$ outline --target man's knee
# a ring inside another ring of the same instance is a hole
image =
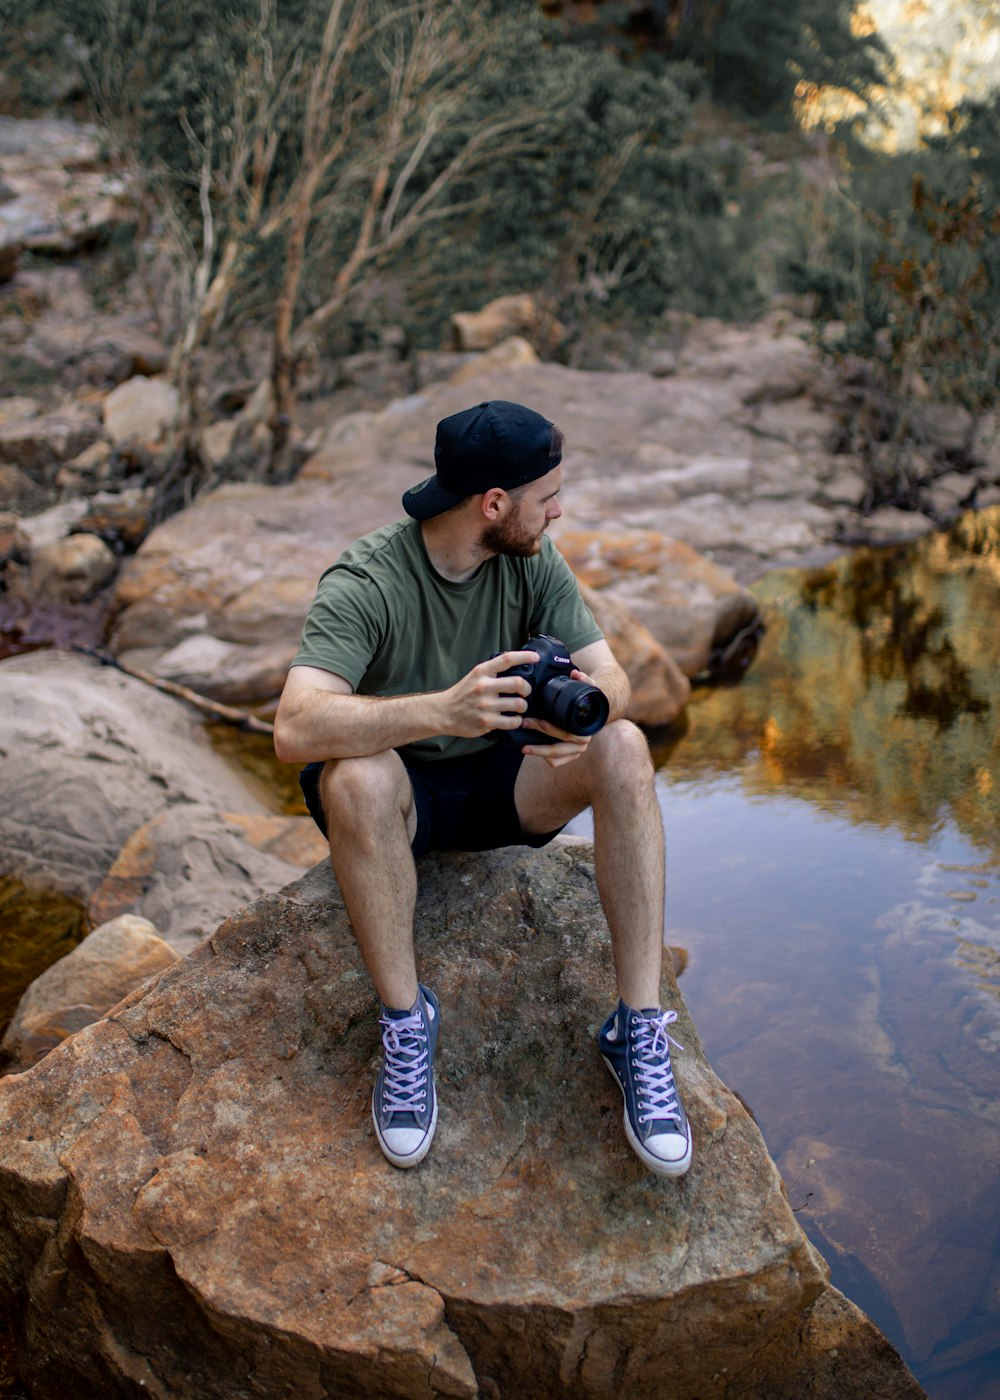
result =
[[[369,818],[377,819],[407,810],[411,797],[410,785],[404,766],[395,751],[375,755],[327,761],[320,776],[319,785],[320,799],[329,827],[344,820],[361,825]]]
[[[645,786],[653,781],[654,771],[648,743],[644,734],[635,724],[625,718],[611,722],[595,735],[590,745],[599,782],[603,783],[612,778],[632,788]]]

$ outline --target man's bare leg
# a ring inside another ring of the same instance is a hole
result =
[[[319,789],[330,841],[331,860],[366,968],[384,1006],[401,1009],[412,1007],[418,997],[413,937],[413,919],[417,888],[416,874],[410,844],[417,823],[412,790],[404,765],[395,751],[378,755],[327,762],[320,777]]]
[[[589,803],[594,808],[596,865],[599,893],[611,932],[620,1002],[603,1024],[598,1038],[601,1052],[624,1097],[624,1131],[632,1148],[649,1169],[662,1176],[683,1176],[693,1158],[690,1129],[679,1099],[670,1058],[668,1027],[676,1020],[676,1010],[660,1011],[660,978],[663,952],[664,844],[662,824],[648,749],[641,732],[626,721],[617,721],[599,733],[581,758],[555,769],[537,756],[527,757],[518,775],[515,797],[524,829],[537,834],[555,828]]]
[[[619,993],[627,1005],[638,1008],[658,1006],[663,950],[665,858],[662,820],[654,784],[654,773],[645,736],[628,721],[616,721],[598,733],[583,757],[556,769],[537,756],[524,759],[514,795],[524,829],[537,834],[558,827],[589,805],[594,808],[595,858],[599,895],[610,927]]]
[[[440,1020],[438,1001],[430,990],[417,985],[412,924],[418,883],[410,843],[416,827],[416,814],[411,785],[404,766],[395,751],[372,756],[327,762],[320,777],[320,793],[330,839],[331,859],[362,956],[383,1006],[380,1022],[384,1054],[372,1097],[372,1121],[382,1152],[393,1165],[403,1168],[415,1167],[426,1156],[434,1136],[438,1114],[433,1065]]]

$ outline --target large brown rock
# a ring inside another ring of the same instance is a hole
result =
[[[612,1002],[611,958],[587,845],[521,850],[422,861],[418,925],[423,977],[441,992],[440,1123],[432,1155],[416,1172],[397,1172],[380,1157],[370,1125],[369,1102],[377,1044],[374,1002],[328,866],[231,918],[203,948],[24,1074],[0,1082],[0,1273],[22,1308],[21,1371],[34,1399],[107,1397],[358,1396],[560,1396],[599,1400],[611,1395],[771,1397],[775,1373],[809,1378],[809,1394],[840,1400],[872,1395],[862,1375],[835,1386],[829,1345],[872,1349],[863,1320],[849,1308],[832,1334],[824,1265],[799,1228],[755,1124],[709,1069],[673,982],[665,990],[679,1010],[677,1072],[695,1130],[695,1165],[680,1182],[651,1177],[625,1145],[618,1092],[600,1062],[593,1035]],[[881,1400],[921,1394],[890,1349],[879,1376]]]
[[[261,813],[266,805],[237,772],[213,751],[199,718],[184,705],[131,678],[86,659],[52,651],[15,656],[0,663],[0,749],[4,798],[0,813],[0,867],[10,874],[85,899],[104,877],[128,837],[147,819],[172,807],[201,803],[213,809]]]
[[[580,531],[611,537],[648,532],[665,541],[655,579],[619,571],[601,588],[614,601],[633,611],[632,594],[642,602],[641,622],[687,671],[698,672],[712,651],[724,652],[747,624],[754,605],[742,585],[777,563],[813,559],[835,539],[853,507],[821,499],[823,486],[843,471],[843,461],[825,445],[835,425],[832,411],[808,396],[818,371],[815,351],[785,324],[774,321],[743,329],[693,322],[669,379],[641,372],[588,372],[548,363],[517,367],[465,365],[463,383],[433,384],[380,410],[354,412],[329,425],[293,487],[225,486],[153,532],[123,571],[115,649],[146,669],[164,669],[193,688],[239,702],[267,699],[293,650],[319,574],[353,538],[402,515],[402,491],[433,471],[433,445],[437,420],[484,398],[505,398],[537,406],[567,434],[562,520],[554,523],[553,538]],[[681,579],[669,573],[684,544],[706,556],[692,572],[689,553]]]
[[[92,922],[98,925],[126,914],[139,915],[152,922],[169,946],[185,954],[208,936],[231,911],[266,892],[282,887],[328,853],[328,845],[310,817],[223,813],[202,804],[184,804],[161,812],[130,835],[86,906]]]
[[[672,656],[685,676],[694,677],[710,669],[713,656],[738,634],[760,625],[759,605],[753,595],[724,570],[687,545],[652,531],[609,532],[564,530],[559,537],[559,547],[576,574],[599,599],[608,596],[624,604]]]
[[[71,407],[63,411],[12,421],[0,426],[0,457],[24,470],[29,476],[41,482],[52,478],[60,464],[78,455],[100,437],[100,426],[92,413],[81,407]]]
[[[600,593],[581,581],[581,591],[620,664],[628,674],[631,690],[631,701],[628,714],[633,721],[647,727],[670,725],[682,713],[690,698],[691,688],[689,681],[672,656],[628,608],[606,593]]]
[[[117,385],[105,398],[103,408],[105,430],[115,446],[134,438],[144,441],[157,442],[174,423],[178,409],[178,393],[175,387],[165,380],[136,375]]]
[[[537,302],[531,294],[523,293],[504,296],[494,300],[477,312],[460,312],[452,315],[451,322],[456,349],[460,351],[482,352],[490,349],[512,336],[530,335],[538,329],[542,319]]]
[[[179,954],[160,938],[150,921],[126,914],[96,928],[72,951],[45,970],[28,986],[4,1035],[2,1053],[24,1068],[32,1064],[71,1034],[96,1021],[136,987],[178,960]]]

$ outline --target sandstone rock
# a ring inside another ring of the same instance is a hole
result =
[[[529,342],[520,336],[510,336],[458,368],[451,376],[449,382],[455,385],[462,384],[494,369],[508,369],[536,365],[542,362]]]
[[[417,925],[424,978],[442,991],[441,1114],[433,1152],[417,1173],[399,1173],[381,1159],[370,1128],[369,1103],[377,1042],[376,1007],[328,867],[227,921],[208,944],[23,1074],[0,1082],[0,1262],[25,1316],[20,1371],[35,1400],[118,1391],[157,1397],[232,1395],[233,1377],[250,1374],[260,1395],[536,1395],[601,1400],[611,1394],[662,1395],[666,1367],[675,1395],[709,1394],[724,1373],[727,1393],[745,1395],[769,1343],[784,1343],[786,1368],[830,1370],[817,1348],[832,1335],[809,1310],[826,1295],[826,1268],[799,1228],[753,1121],[710,1071],[672,981],[666,995],[681,1011],[676,1071],[695,1129],[695,1163],[680,1183],[648,1175],[624,1142],[619,1094],[600,1062],[593,1035],[612,1001],[612,964],[586,847],[555,847],[537,854],[517,850],[423,860]],[[885,1368],[884,1397],[916,1395],[900,1363]],[[853,1339],[847,1316],[836,1333],[846,1347]],[[841,1390],[841,1400],[871,1396],[862,1388]]]
[[[976,425],[973,415],[959,404],[934,403],[924,408],[921,421],[929,439],[939,451],[949,454],[957,454],[967,451],[973,439]]]
[[[525,293],[500,297],[489,303],[479,311],[455,313],[451,318],[455,347],[458,351],[477,352],[488,350],[510,337],[519,337],[537,330],[540,320],[539,309],[533,296]]]
[[[112,446],[101,438],[71,460],[58,468],[55,478],[55,484],[60,490],[91,493],[110,478],[111,472]]]
[[[202,451],[208,463],[214,466],[221,465],[231,454],[234,438],[239,426],[235,419],[215,421],[202,431]]]
[[[107,584],[117,571],[118,561],[113,551],[97,535],[82,533],[61,539],[32,554],[30,578],[27,582],[32,599],[49,603],[79,602],[91,596]]]
[[[620,664],[628,675],[632,693],[629,717],[638,724],[651,727],[665,726],[673,722],[682,712],[690,697],[690,683],[671,655],[636,618],[634,614],[611,596],[581,583],[581,591]]]
[[[100,316],[85,319],[46,318],[32,332],[32,342],[57,366],[77,366],[79,374],[89,383],[118,385],[134,375],[162,374],[167,367],[168,354],[164,346],[139,318],[124,316]]]
[[[200,634],[186,638],[166,652],[155,657],[150,663],[154,673],[200,692],[210,676],[210,696],[223,703],[239,705],[263,702],[280,694],[289,666],[298,646],[297,640],[290,637],[288,641],[255,645],[224,641],[209,634]]]
[[[674,376],[662,380],[648,374],[583,372],[548,363],[482,373],[460,384],[438,383],[378,410],[346,415],[332,423],[296,482],[289,487],[225,486],[155,530],[121,572],[115,652],[150,669],[164,653],[193,637],[210,663],[225,655],[227,695],[245,700],[266,698],[274,676],[252,679],[259,659],[273,666],[275,653],[223,652],[219,645],[293,648],[320,573],[353,538],[401,516],[403,490],[432,471],[435,423],[481,398],[505,398],[536,405],[567,432],[564,515],[552,531],[557,543],[566,532],[653,533],[713,555],[702,567],[720,566],[715,584],[683,585],[697,616],[691,624],[663,624],[685,604],[674,596],[656,622],[658,582],[624,573],[604,589],[624,606],[651,591],[641,620],[661,645],[690,653],[682,668],[698,668],[721,639],[731,640],[747,624],[749,605],[737,587],[772,566],[810,559],[836,539],[848,509],[817,504],[819,484],[832,479],[844,460],[815,444],[814,409],[808,397],[747,409],[742,400],[766,379],[803,374],[816,357],[800,338],[765,325],[743,329],[692,321]],[[753,414],[800,410],[803,446],[761,433]],[[195,689],[214,695],[223,678],[208,665],[198,668],[193,645],[169,660]],[[219,545],[232,538],[242,542],[238,552]],[[738,602],[708,603],[732,592]]]
[[[0,426],[24,421],[38,416],[41,411],[41,405],[37,400],[24,396],[0,398]]]
[[[96,129],[49,117],[26,120],[0,116],[0,154],[3,158],[4,181],[15,196],[3,204],[3,224],[7,237],[36,252],[63,257],[95,242],[127,216],[123,201],[124,185],[119,177],[100,168],[101,151]]]
[[[672,657],[686,676],[692,677],[710,669],[713,653],[724,649],[738,633],[759,623],[759,607],[753,595],[736,583],[732,576],[682,543],[649,530],[614,533],[565,530],[558,537],[558,546],[579,578],[600,594],[605,590],[628,607]]]
[[[31,476],[41,481],[53,478],[58,465],[76,456],[100,437],[100,427],[93,415],[80,407],[56,413],[34,416],[0,425],[0,457],[20,467]]]
[[[104,402],[104,418],[105,428],[114,445],[132,438],[153,442],[160,439],[173,422],[177,414],[178,398],[176,389],[168,382],[137,375],[121,384],[109,393]]]
[[[957,515],[963,506],[971,497],[977,486],[975,477],[959,472],[948,472],[936,478],[925,491],[924,495],[932,513],[939,519],[950,519]]]
[[[91,920],[99,924],[130,912],[152,921],[163,939],[179,953],[187,953],[209,935],[232,911],[298,877],[303,867],[328,857],[328,846],[310,817],[266,817],[260,814],[233,816],[201,804],[182,804],[160,813],[131,834],[87,905]]]
[[[126,914],[93,930],[82,943],[36,978],[26,990],[2,1040],[2,1052],[23,1068],[27,1068],[72,1033],[96,1021],[144,981],[177,961],[179,955],[157,935],[154,926],[145,919]]]
[[[902,510],[891,506],[881,506],[858,523],[859,529],[858,538],[866,538],[876,543],[886,543],[918,538],[934,529],[934,521],[922,513]]]
[[[447,351],[417,351],[414,357],[414,387],[418,390],[440,381],[450,379],[458,369],[471,362],[473,356],[469,352]]]
[[[98,492],[90,497],[88,509],[78,522],[76,529],[98,535],[107,542],[113,542],[128,551],[134,551],[148,534],[153,503],[153,489],[132,488],[119,493]]]
[[[145,821],[174,804],[200,802],[217,809],[262,812],[265,804],[210,746],[198,719],[183,705],[130,678],[81,657],[42,651],[0,662],[0,746],[4,800],[0,813],[0,868],[84,899],[99,884],[130,834]]]
[[[40,511],[51,497],[49,493],[30,478],[26,473],[16,466],[0,463],[0,508],[8,509],[24,512]]]
[[[29,541],[32,553],[39,553],[66,537],[72,529],[76,527],[87,511],[87,503],[84,498],[78,497],[63,501],[37,514],[23,517],[21,523],[22,530]]]

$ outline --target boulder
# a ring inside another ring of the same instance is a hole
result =
[[[452,315],[451,322],[456,351],[475,352],[487,351],[510,337],[519,337],[537,330],[541,319],[538,306],[532,294],[523,293],[499,297],[477,312],[460,312]]]
[[[41,405],[37,400],[24,396],[0,397],[0,426],[18,422],[22,422],[38,416],[41,411]]]
[[[19,585],[28,590],[32,599],[47,603],[80,602],[96,593],[112,579],[118,567],[117,557],[105,542],[94,534],[80,533],[59,540],[32,554],[30,576]]]
[[[0,458],[19,467],[31,477],[40,482],[51,480],[60,464],[75,457],[100,437],[100,427],[93,414],[85,408],[75,406],[59,412],[39,415],[0,424]]]
[[[165,380],[150,379],[142,375],[136,375],[120,384],[108,394],[104,402],[104,422],[108,437],[117,445],[133,438],[151,442],[159,441],[175,420],[178,406],[178,396],[176,388]]]
[[[740,633],[752,633],[761,626],[757,600],[728,573],[684,544],[653,531],[610,532],[565,530],[559,535],[558,544],[577,576],[600,597],[606,594],[626,604],[662,647],[668,650],[685,676],[692,677],[713,669],[713,661]]]
[[[628,675],[631,688],[630,719],[648,728],[669,725],[682,713],[690,698],[691,686],[671,654],[653,636],[632,612],[611,596],[581,583],[581,591],[620,664]]]
[[[248,1376],[259,1396],[564,1396],[600,1400],[611,1394],[772,1396],[775,1369],[809,1378],[810,1395],[848,1400],[872,1394],[861,1375],[835,1390],[829,1338],[855,1355],[871,1338],[855,1310],[838,1311],[823,1262],[800,1230],[754,1122],[710,1070],[668,970],[665,996],[680,1012],[676,1069],[695,1132],[695,1165],[682,1181],[654,1178],[629,1151],[622,1129],[620,1095],[599,1060],[594,1033],[613,1002],[611,957],[587,845],[432,857],[421,862],[418,937],[424,979],[441,991],[440,1120],[433,1152],[416,1172],[397,1172],[380,1157],[368,1111],[378,1042],[376,1006],[328,866],[233,917],[197,951],[23,1074],[0,1081],[0,1266],[23,1319],[19,1369],[34,1400],[74,1395],[227,1396]],[[887,1346],[878,1391],[883,1400],[921,1394]]]
[[[51,494],[28,476],[21,468],[5,463],[0,463],[0,508],[28,512],[42,510],[51,498]]]
[[[3,224],[6,237],[33,252],[64,257],[92,244],[130,216],[124,201],[125,189],[122,179],[101,167],[101,140],[95,127],[49,117],[26,119],[0,116],[0,155],[3,161],[3,178],[13,197],[3,203]]]
[[[457,385],[471,381],[486,373],[496,370],[524,367],[541,364],[539,357],[530,343],[521,336],[510,336],[484,352],[475,356],[471,360],[454,371],[450,377],[450,384]]]
[[[93,930],[80,944],[34,979],[25,992],[3,1038],[2,1052],[19,1066],[26,1069],[72,1033],[96,1021],[136,987],[178,960],[179,955],[158,936],[153,925],[144,919],[126,914]]]
[[[57,367],[76,367],[79,376],[87,383],[116,385],[135,375],[161,374],[167,368],[168,354],[162,343],[142,319],[132,316],[96,316],[82,321],[77,318],[47,317],[33,330],[32,343]]]
[[[211,933],[232,910],[295,879],[308,866],[328,855],[327,843],[310,817],[266,817],[259,814],[229,815],[202,804],[183,804],[161,812],[130,835],[88,903],[88,916],[98,925],[127,913],[141,916],[154,924],[164,940],[179,953],[187,953]]]
[[[128,837],[145,821],[176,804],[204,803],[218,811],[264,812],[264,803],[236,771],[214,752],[199,720],[186,706],[125,675],[82,657],[49,651],[16,656],[0,662],[0,747],[4,801],[0,814],[0,869],[85,900],[106,874]]]
[[[29,543],[32,555],[38,554],[65,538],[78,524],[87,512],[87,501],[82,497],[72,497],[35,514],[23,517],[21,523],[22,530]]]

